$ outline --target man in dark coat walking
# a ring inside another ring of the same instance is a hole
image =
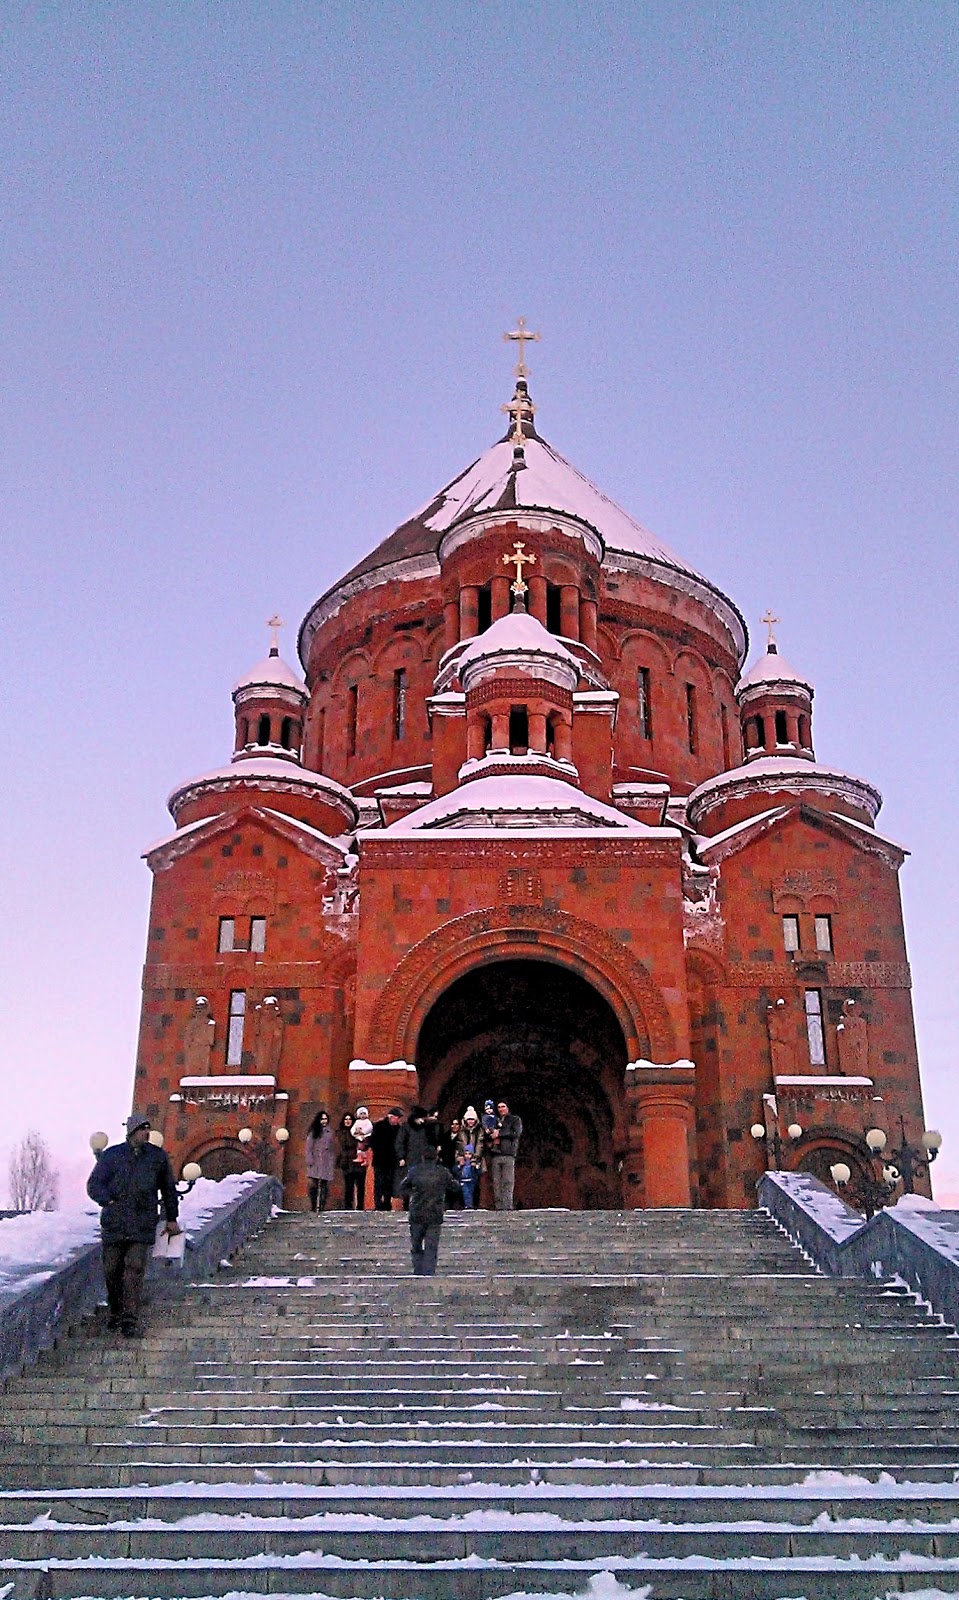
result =
[[[407,1172],[400,1187],[401,1194],[409,1199],[409,1219],[413,1275],[434,1275],[436,1270],[440,1233],[444,1217],[446,1199],[459,1198],[460,1186],[448,1169],[438,1163],[436,1146],[426,1146],[420,1161]]]
[[[103,1151],[87,1183],[87,1193],[101,1208],[102,1260],[108,1300],[108,1327],[118,1328],[125,1337],[135,1337],[139,1330],[142,1290],[148,1257],[156,1238],[160,1202],[165,1215],[165,1230],[171,1237],[182,1232],[177,1222],[179,1198],[167,1153],[149,1142],[150,1121],[135,1113],[126,1120],[126,1140]]]
[[[392,1107],[384,1117],[374,1122],[370,1141],[371,1145],[374,1182],[374,1206],[377,1211],[390,1211],[393,1193],[393,1187],[397,1166],[396,1139],[402,1116],[400,1107]]]

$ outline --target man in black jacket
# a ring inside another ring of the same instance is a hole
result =
[[[494,1209],[498,1211],[511,1211],[513,1207],[513,1194],[516,1158],[523,1129],[523,1125],[519,1116],[510,1112],[506,1101],[501,1098],[497,1104],[497,1125],[492,1131],[490,1165],[494,1196]]]
[[[446,1198],[459,1198],[460,1186],[448,1169],[438,1164],[436,1147],[431,1145],[424,1149],[421,1160],[407,1172],[400,1187],[401,1194],[409,1199],[409,1220],[411,1244],[413,1275],[434,1275],[436,1270],[440,1233],[444,1217]]]
[[[374,1206],[377,1211],[390,1211],[397,1164],[396,1139],[402,1116],[399,1107],[392,1107],[385,1116],[373,1123],[371,1139],[372,1160],[374,1179]]]
[[[156,1237],[160,1201],[164,1209],[166,1234],[173,1236],[182,1232],[177,1221],[179,1199],[170,1163],[164,1151],[149,1143],[150,1121],[137,1113],[126,1119],[126,1141],[103,1151],[87,1183],[87,1193],[101,1208],[102,1260],[108,1300],[108,1327],[118,1328],[125,1337],[135,1337],[138,1332],[144,1278],[148,1257]]]

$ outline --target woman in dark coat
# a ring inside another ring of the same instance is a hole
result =
[[[305,1161],[311,1211],[324,1212],[328,1201],[329,1185],[333,1179],[337,1164],[336,1140],[327,1111],[321,1108],[314,1117],[307,1136]]]
[[[338,1142],[337,1167],[343,1175],[344,1185],[344,1205],[347,1210],[356,1209],[357,1188],[356,1179],[358,1174],[354,1164],[358,1145],[352,1134],[353,1117],[350,1112],[345,1112],[337,1133]],[[365,1188],[365,1170],[362,1175]]]

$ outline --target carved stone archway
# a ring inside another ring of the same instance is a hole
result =
[[[507,959],[547,960],[566,966],[584,978],[608,1001],[621,1027],[629,1056],[669,1062],[677,1055],[675,1028],[662,995],[645,965],[597,925],[564,913],[549,913],[540,906],[513,904],[467,914],[448,922],[422,940],[403,958],[381,993],[371,1022],[368,1050],[371,1059],[414,1061],[421,1024],[440,995],[459,977],[480,964]]]

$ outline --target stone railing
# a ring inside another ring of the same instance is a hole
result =
[[[66,1261],[51,1268],[40,1262],[30,1265],[0,1289],[0,1381],[24,1368],[88,1317],[105,1298],[99,1242],[79,1246]],[[281,1204],[282,1188],[276,1179],[262,1176],[238,1197],[212,1213],[188,1232],[183,1265],[172,1266],[162,1261],[150,1261],[148,1277],[168,1284],[196,1282],[214,1275],[222,1261],[227,1261],[269,1221],[274,1206]]]
[[[819,1269],[832,1276],[872,1278],[881,1281],[900,1280],[948,1322],[959,1328],[959,1212],[914,1208],[904,1203],[880,1211],[868,1221],[819,1180],[806,1173],[769,1172],[758,1183],[759,1203],[791,1239],[800,1246]]]

